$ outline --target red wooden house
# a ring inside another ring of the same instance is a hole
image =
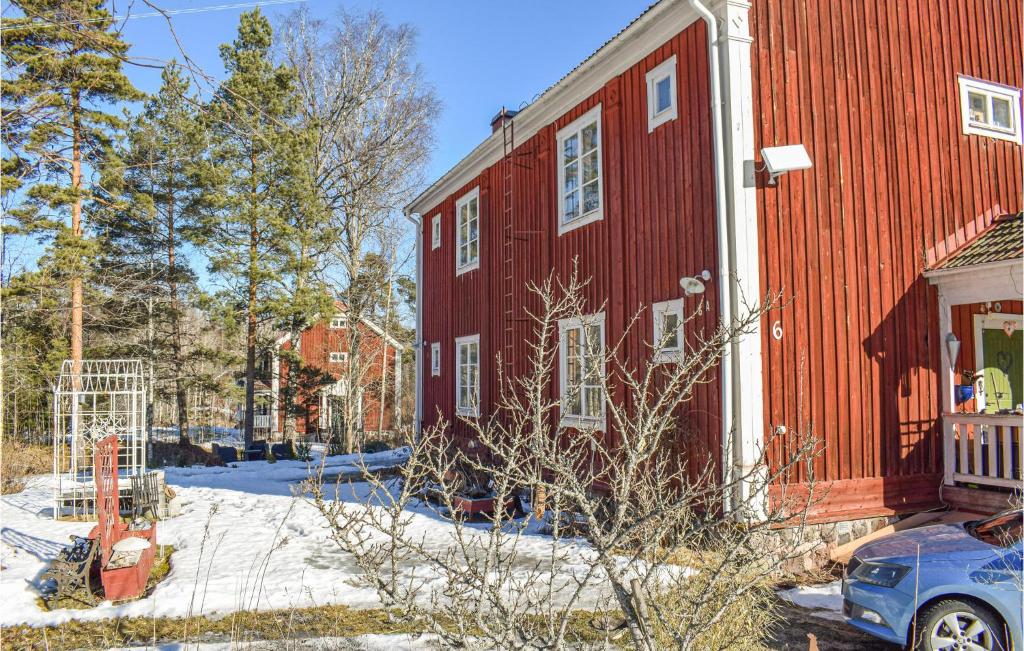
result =
[[[367,319],[354,326],[343,308],[339,307],[337,313],[321,319],[302,333],[298,350],[309,378],[297,392],[296,430],[299,437],[323,440],[330,431],[338,435],[344,428],[345,411],[343,401],[349,385],[362,387],[354,407],[359,424],[357,431],[382,433],[396,430],[400,418],[399,407],[402,377],[401,356],[404,346],[375,323]],[[254,423],[257,438],[279,439],[283,434],[285,417],[281,396],[290,381],[288,361],[282,357],[282,351],[291,349],[288,334],[281,334],[275,340],[272,350],[261,358]],[[356,379],[348,380],[346,374],[350,361],[351,327],[359,327],[359,348],[364,370]]]
[[[417,425],[430,426],[439,412],[450,420],[471,412],[475,391],[485,412],[497,390],[496,355],[514,365],[526,356],[525,285],[555,272],[566,276],[578,258],[596,327],[585,332],[575,323],[563,327],[562,357],[589,335],[617,342],[631,314],[643,307],[646,320],[626,338],[626,355],[645,356],[657,330],[687,308],[680,278],[702,279],[712,311],[681,336],[729,318],[741,299],[780,289],[792,303],[765,318],[758,332],[734,344],[715,381],[697,390],[689,417],[699,434],[693,445],[717,455],[724,470],[749,467],[776,427],[810,425],[825,445],[815,473],[830,489],[813,516],[820,521],[846,521],[927,509],[945,503],[991,510],[1006,502],[1005,488],[1020,488],[1021,416],[1007,412],[1023,402],[1021,371],[1022,232],[1021,211],[1021,6],[1017,0],[849,2],[826,0],[661,0],[518,113],[500,112],[489,137],[414,200],[406,212],[418,226]],[[563,416],[601,425],[601,396],[562,405]],[[565,391],[567,379],[560,376],[551,391]],[[721,459],[724,440],[735,453]]]

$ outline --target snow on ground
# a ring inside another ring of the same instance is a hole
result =
[[[843,601],[842,592],[842,581],[838,580],[825,584],[801,586],[777,592],[781,598],[798,606],[809,609],[812,615],[826,619],[843,621],[842,610]]]
[[[257,462],[221,467],[165,468],[167,481],[183,500],[181,515],[158,523],[158,542],[175,546],[171,572],[148,597],[125,604],[104,603],[92,609],[44,611],[37,604],[39,577],[71,535],[86,535],[94,524],[52,520],[52,479],[47,476],[32,477],[23,492],[0,497],[0,602],[0,626],[57,624],[71,619],[93,620],[119,616],[185,616],[191,614],[222,614],[242,609],[276,609],[333,603],[361,607],[379,606],[375,591],[354,585],[358,570],[351,557],[341,552],[328,538],[328,530],[314,506],[292,494],[296,485],[308,476],[307,464],[299,461]],[[439,547],[449,546],[454,528],[449,521],[424,506],[413,512],[409,532]],[[517,544],[524,568],[550,555],[551,538],[530,531]],[[327,458],[325,475],[357,470],[355,456],[335,456]],[[388,466],[403,460],[406,450],[364,456],[367,466]],[[365,501],[369,486],[354,483],[352,501]],[[573,553],[585,554],[587,550],[574,547]],[[426,578],[419,567],[417,578]]]

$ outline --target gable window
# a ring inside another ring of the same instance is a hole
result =
[[[476,188],[456,202],[457,227],[456,232],[456,275],[479,268],[479,190]]]
[[[681,298],[657,303],[652,306],[653,316],[653,338],[652,343],[655,349],[654,354],[655,361],[659,363],[681,361],[683,356],[683,311]]]
[[[649,133],[662,124],[675,119],[678,113],[676,95],[676,57],[674,55],[646,73],[647,87],[648,127]]]
[[[348,358],[348,354],[345,352],[330,352],[329,357],[329,363],[342,363],[346,362]]]
[[[559,166],[558,171],[559,196],[558,201],[559,235],[602,218],[602,192],[600,131],[601,106],[599,105],[557,133],[557,141]]]
[[[456,410],[460,415],[479,416],[479,334],[465,337],[457,338],[455,343],[456,353]]]
[[[431,221],[432,244],[430,245],[433,251],[441,247],[441,215],[439,214],[433,217]]]
[[[963,133],[981,135],[1021,143],[1021,112],[1020,107],[1021,93],[1020,89],[980,80],[960,75],[958,79],[960,95]]]
[[[440,376],[441,369],[440,342],[433,342],[430,347],[431,363],[431,376]]]
[[[330,329],[343,329],[346,325],[347,321],[347,317],[344,315],[335,315],[330,322]]]
[[[604,313],[599,313],[579,319],[565,319],[560,321],[560,383],[561,413],[563,424],[602,428],[604,419]]]

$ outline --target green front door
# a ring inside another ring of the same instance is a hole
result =
[[[985,400],[985,412],[990,413],[1013,409],[1024,402],[1024,333],[1018,328],[1013,330],[1009,337],[1004,329],[984,327],[982,331],[983,365]]]

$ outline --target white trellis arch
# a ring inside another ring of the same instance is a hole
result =
[[[118,436],[118,474],[122,479],[145,472],[147,443],[146,424],[147,391],[142,361],[137,359],[112,359],[108,360],[83,360],[76,371],[72,360],[65,360],[54,391],[54,435],[53,439],[54,517],[94,515],[95,489],[93,471],[94,443],[109,435]],[[130,490],[131,482],[123,481],[119,484],[125,492]]]

